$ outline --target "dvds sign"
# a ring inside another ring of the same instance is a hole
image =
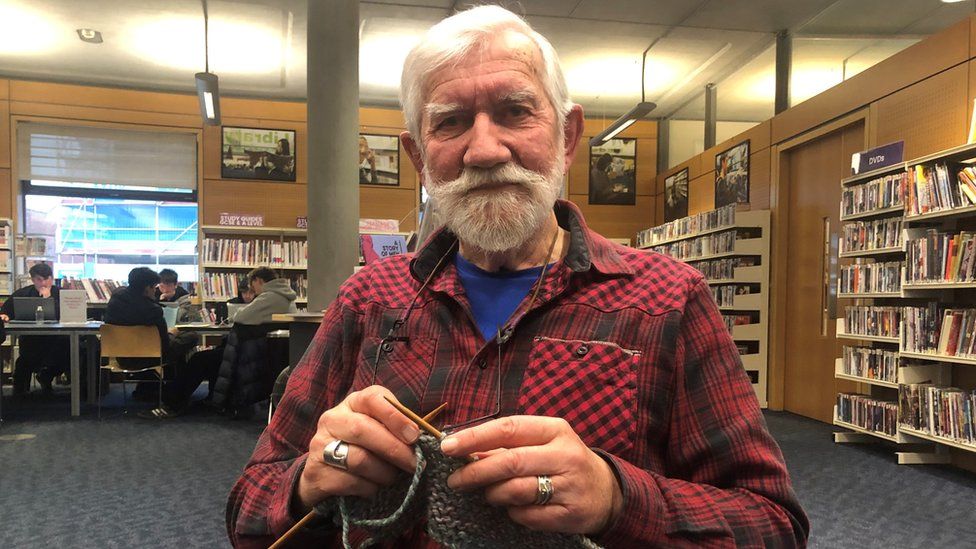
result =
[[[877,147],[863,152],[852,154],[852,175],[855,175],[875,170],[886,168],[900,163],[904,161],[904,141],[899,141]]]

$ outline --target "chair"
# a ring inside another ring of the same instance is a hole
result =
[[[126,376],[149,371],[155,372],[158,377],[159,391],[159,406],[162,406],[163,366],[159,329],[155,326],[128,326],[104,324],[100,328],[99,333],[101,344],[101,356],[115,360],[110,362],[108,369],[112,372],[122,374],[124,412],[128,409],[125,383]],[[158,365],[133,367],[118,363],[118,358],[153,358],[158,360]],[[98,375],[98,417],[101,418],[101,375]]]

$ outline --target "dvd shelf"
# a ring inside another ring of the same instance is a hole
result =
[[[845,347],[835,362],[835,377],[860,382],[858,394],[840,393],[835,408],[835,424],[855,432],[835,433],[836,442],[863,442],[867,436],[915,446],[911,452],[898,452],[898,463],[947,463],[951,457],[939,448],[949,447],[976,452],[976,394],[973,387],[957,387],[952,383],[958,368],[976,367],[976,170],[970,164],[976,160],[976,144],[969,144],[913,160],[853,182],[854,178],[842,181],[842,258],[861,258],[840,267],[838,297],[859,300],[857,305],[846,307],[844,317],[838,319],[837,337],[858,340],[860,344]],[[903,209],[897,207],[898,191],[888,184],[902,180]],[[892,396],[897,398],[894,430],[891,424]],[[926,444],[932,451],[923,451]]]
[[[638,247],[670,255],[699,270],[705,277],[722,312],[723,320],[730,331],[739,351],[742,363],[751,380],[761,406],[766,407],[768,348],[768,314],[770,212],[766,210],[739,211],[732,205],[678,220],[640,232],[637,236]]]

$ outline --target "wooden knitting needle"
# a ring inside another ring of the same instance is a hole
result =
[[[384,397],[389,402],[402,413],[435,436],[439,438],[444,436],[437,430],[428,424],[447,407],[447,402],[442,404],[421,418],[405,407],[398,403]],[[287,544],[290,538],[299,530],[311,522],[317,514],[313,507],[306,515],[271,546],[270,549],[279,549]]]

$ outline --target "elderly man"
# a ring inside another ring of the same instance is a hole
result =
[[[281,535],[316,504],[344,496],[370,497],[397,478],[397,469],[412,472],[418,429],[383,398],[392,397],[423,415],[445,401],[449,407],[438,420],[450,434],[439,447],[448,456],[476,455],[481,458],[454,471],[447,484],[459,493],[480,491],[514,521],[537,531],[582,534],[605,546],[804,546],[809,524],[794,495],[780,451],[769,434],[738,356],[701,273],[664,256],[617,246],[586,228],[578,208],[557,198],[582,133],[582,107],[571,103],[553,47],[518,17],[498,7],[479,7],[442,20],[407,56],[400,95],[409,129],[400,138],[447,222],[414,256],[395,256],[364,269],[347,281],[290,381],[281,404],[229,498],[228,531],[236,546],[260,546]],[[341,533],[326,519],[300,532],[304,540],[336,545]],[[388,547],[436,547],[418,523]]]

